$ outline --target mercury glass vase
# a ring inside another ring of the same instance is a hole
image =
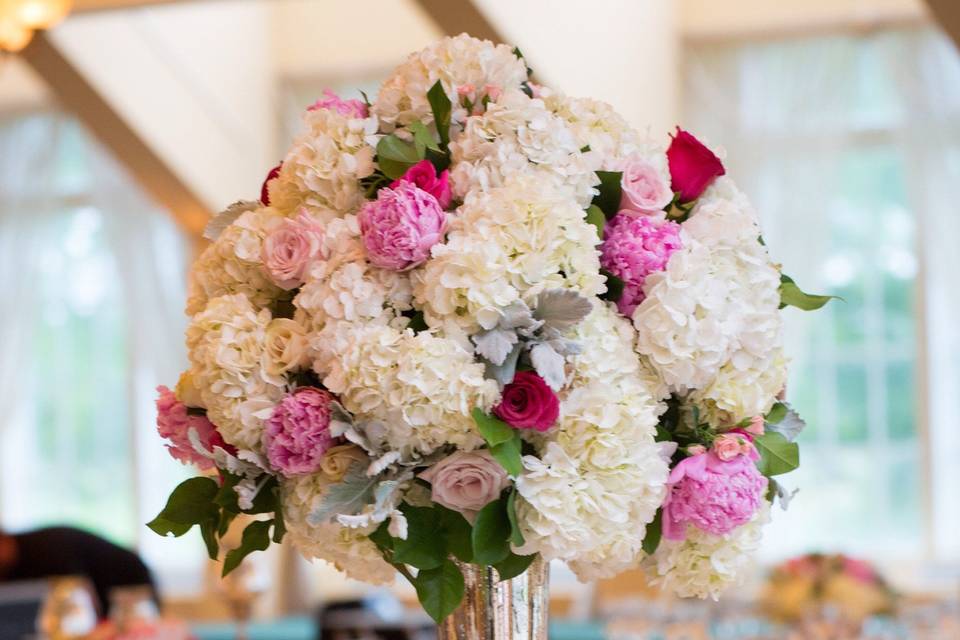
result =
[[[524,573],[510,580],[501,581],[493,568],[457,562],[464,576],[465,588],[463,603],[439,626],[439,640],[548,640],[548,565],[538,556]]]

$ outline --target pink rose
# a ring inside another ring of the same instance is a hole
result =
[[[437,175],[434,165],[428,160],[422,160],[410,167],[401,178],[393,182],[389,187],[396,189],[401,183],[405,182],[413,184],[422,190],[434,196],[441,208],[445,210],[450,206],[452,195],[448,177],[449,173],[446,169]]]
[[[446,214],[434,196],[411,183],[402,181],[394,188],[383,188],[379,190],[377,200],[367,202],[361,209],[358,215],[362,237],[369,261],[377,267],[399,271],[412,268],[426,261],[430,255],[430,248],[442,241],[446,227]]]
[[[343,100],[335,93],[328,89],[323,90],[324,97],[318,100],[312,105],[308,107],[308,111],[312,111],[320,109],[329,109],[349,118],[364,118],[368,117],[368,106],[362,101],[357,99]]]
[[[300,387],[282,399],[274,408],[272,415],[265,422],[264,443],[269,463],[283,475],[290,476],[314,473],[321,468],[324,455],[333,445],[333,439],[329,432],[331,405],[335,400],[328,391],[313,387]]]
[[[691,445],[686,448],[687,453],[692,456],[700,455],[701,454],[706,453],[707,450],[705,446],[701,444],[697,444],[695,445]]]
[[[493,409],[493,413],[502,420],[513,427],[523,429],[534,429],[541,432],[549,430],[557,420],[559,415],[559,401],[555,393],[538,374],[530,371],[517,371],[512,382],[504,387],[500,403]]]
[[[767,487],[767,480],[758,470],[752,456],[739,455],[728,461],[722,460],[714,451],[682,459],[671,472],[668,479],[668,493],[663,505],[663,535],[670,540],[683,540],[686,536],[686,526],[690,524],[708,533],[716,535],[723,535],[748,522],[760,507]]]
[[[472,520],[478,511],[500,496],[501,492],[510,484],[505,470],[492,456],[487,449],[469,452],[459,451],[443,459],[419,475],[431,484],[431,497],[433,501],[443,506],[461,513]]]
[[[159,395],[156,401],[157,415],[157,429],[160,436],[169,441],[167,448],[172,457],[185,464],[193,464],[203,471],[214,467],[214,462],[197,451],[190,441],[189,434],[191,429],[195,430],[198,439],[204,449],[212,452],[214,447],[218,446],[232,452],[237,451],[225,443],[215,426],[203,415],[191,415],[186,405],[179,401],[171,390],[165,386],[160,386],[156,388]]]
[[[324,233],[323,225],[302,210],[297,217],[285,219],[267,235],[262,247],[262,260],[265,268],[272,281],[282,289],[290,290],[300,286],[303,282],[309,265],[320,256],[323,245]]]
[[[672,189],[680,194],[680,202],[689,203],[699,197],[716,178],[725,174],[725,168],[717,156],[691,134],[677,127],[676,136],[671,136],[672,140],[667,152],[667,156],[672,180]]]
[[[673,195],[669,187],[654,166],[638,155],[628,157],[622,167],[622,176],[621,180],[622,194],[620,208],[651,215],[662,214],[664,208],[671,202]]]
[[[269,183],[278,176],[282,167],[282,162],[281,162],[270,170],[263,182],[261,188],[260,200],[263,205],[268,206],[270,205],[269,189]]]
[[[725,461],[729,461],[739,456],[752,450],[752,444],[747,441],[743,436],[731,433],[727,433],[718,436],[714,441],[712,449],[719,459]]]
[[[762,415],[752,416],[749,424],[745,430],[748,433],[755,436],[762,436],[765,432],[765,421]]]

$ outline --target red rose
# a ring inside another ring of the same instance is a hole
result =
[[[515,428],[526,429],[534,429],[541,432],[549,430],[557,420],[559,415],[559,400],[554,392],[539,375],[530,371],[520,371],[515,374],[513,381],[504,387],[500,404],[493,409],[493,413],[502,420]]]
[[[667,152],[673,191],[679,193],[681,202],[688,203],[699,197],[716,178],[725,174],[725,170],[719,158],[696,138],[688,132],[677,127],[677,134],[671,136],[672,140]]]
[[[269,206],[270,202],[268,186],[269,182],[278,176],[282,166],[282,162],[270,170],[262,184],[261,191],[260,200],[263,205]]]
[[[390,184],[391,188],[395,189],[403,182],[410,182],[422,190],[434,196],[442,209],[446,210],[450,205],[452,198],[448,177],[448,171],[444,170],[438,175],[434,166],[429,160],[423,160],[409,167],[402,177]]]

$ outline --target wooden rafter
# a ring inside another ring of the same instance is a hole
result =
[[[960,47],[960,4],[955,0],[926,0],[939,24],[947,33],[958,47]]]
[[[455,35],[465,32],[477,38],[489,39],[494,42],[504,42],[503,37],[482,12],[469,0],[417,0],[417,2],[446,34]]]
[[[43,78],[62,106],[76,116],[101,143],[124,165],[139,184],[158,204],[167,208],[182,227],[193,236],[199,237],[211,214],[207,207],[154,150],[150,148],[65,56],[55,47],[44,33],[39,32],[21,53],[24,60]]]

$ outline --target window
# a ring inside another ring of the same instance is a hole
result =
[[[958,264],[942,250],[956,239],[931,231],[957,214],[929,197],[960,199],[960,63],[950,43],[931,30],[909,30],[854,37],[837,36],[750,43],[688,44],[684,73],[685,126],[727,150],[726,165],[760,211],[766,241],[789,274],[807,291],[831,293],[845,298],[808,317],[795,310],[787,310],[788,355],[793,359],[788,394],[809,425],[802,435],[802,469],[784,478],[785,485],[801,487],[787,514],[775,515],[766,546],[776,557],[809,550],[844,550],[885,559],[957,554],[943,520],[956,522],[956,511],[943,497],[960,489],[957,475],[935,455],[939,435],[959,430],[956,406],[932,414],[945,391],[927,384],[935,368],[955,381],[960,358],[955,339],[936,326],[957,301],[934,308],[928,300],[944,296],[943,284],[928,277]],[[936,172],[921,169],[933,162]]]

